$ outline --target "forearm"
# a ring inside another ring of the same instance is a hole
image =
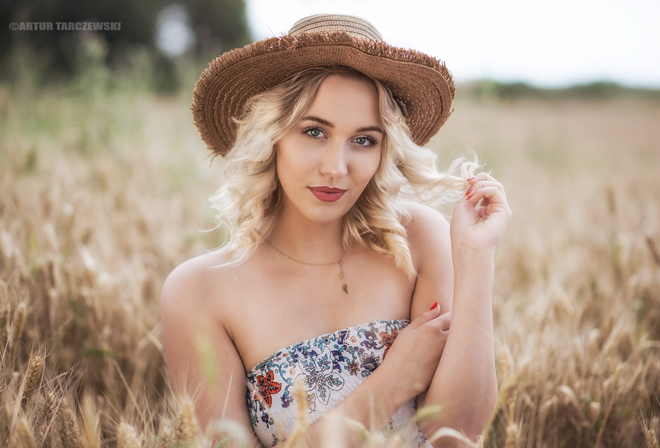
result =
[[[371,432],[381,430],[392,417],[399,407],[414,396],[413,391],[409,394],[396,390],[396,386],[392,384],[392,375],[387,372],[387,367],[381,365],[350,394],[347,398],[331,411],[320,417],[318,421],[311,425],[302,437],[304,441],[300,446],[324,446],[327,442],[332,441],[334,445],[349,447],[364,446],[364,440],[360,434],[360,428],[364,427]],[[280,447],[289,446],[290,438],[286,442],[276,445]]]
[[[494,357],[492,294],[494,267],[493,256],[486,254],[467,253],[453,253],[454,271],[454,291],[452,323],[442,357],[426,395],[425,405],[439,405],[443,407],[438,420],[423,423],[424,432],[429,436],[438,428],[447,426],[463,432],[472,439],[479,435],[487,423],[497,399],[497,388]]]

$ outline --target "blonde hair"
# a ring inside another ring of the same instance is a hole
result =
[[[409,200],[425,203],[437,208],[453,204],[461,197],[466,185],[465,179],[473,174],[478,166],[476,162],[458,158],[445,173],[436,170],[436,154],[415,144],[411,139],[402,111],[387,86],[358,72],[347,69],[315,69],[304,70],[293,78],[268,91],[253,96],[247,103],[242,117],[235,120],[238,126],[236,142],[225,158],[222,174],[223,182],[217,193],[210,198],[211,205],[218,213],[219,225],[228,230],[227,252],[228,266],[246,261],[269,234],[277,218],[282,205],[283,196],[275,168],[275,145],[302,117],[311,104],[322,81],[332,74],[372,82],[378,90],[380,119],[385,132],[380,163],[378,169],[358,200],[342,219],[343,228],[342,243],[345,251],[356,245],[362,245],[393,258],[396,264],[412,277],[416,274],[411,257],[404,225],[411,217],[404,203]]]

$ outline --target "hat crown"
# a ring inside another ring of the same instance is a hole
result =
[[[306,17],[296,22],[289,31],[289,35],[293,36],[304,33],[313,33],[339,31],[346,32],[362,38],[382,42],[383,40],[381,35],[375,27],[371,23],[364,19],[356,16],[332,14],[318,14]]]

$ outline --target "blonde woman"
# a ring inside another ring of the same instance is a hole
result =
[[[162,315],[167,364],[175,393],[193,395],[199,422],[214,435],[248,433],[251,446],[284,446],[294,427],[309,446],[322,446],[324,441],[342,439],[338,446],[360,446],[359,424],[390,437],[400,437],[410,446],[430,446],[429,439],[441,427],[453,428],[474,440],[481,434],[495,405],[497,394],[493,348],[492,293],[494,253],[511,215],[502,186],[487,173],[473,174],[475,163],[460,162],[446,172],[436,172],[434,153],[423,147],[450,115],[455,88],[446,66],[428,55],[387,45],[369,22],[352,16],[316,15],[298,21],[287,36],[261,41],[219,56],[201,76],[194,93],[194,120],[210,149],[223,157],[224,180],[212,202],[229,237],[223,248],[187,261],[170,273],[162,292]],[[415,410],[430,405],[442,406],[435,418],[415,423]],[[450,204],[455,206],[450,224],[436,209]],[[433,439],[433,446],[451,446],[457,439]]]

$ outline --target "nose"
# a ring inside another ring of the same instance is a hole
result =
[[[348,170],[346,157],[347,155],[347,149],[344,144],[340,143],[328,145],[325,149],[321,162],[320,172],[325,176],[335,179],[346,175]]]

